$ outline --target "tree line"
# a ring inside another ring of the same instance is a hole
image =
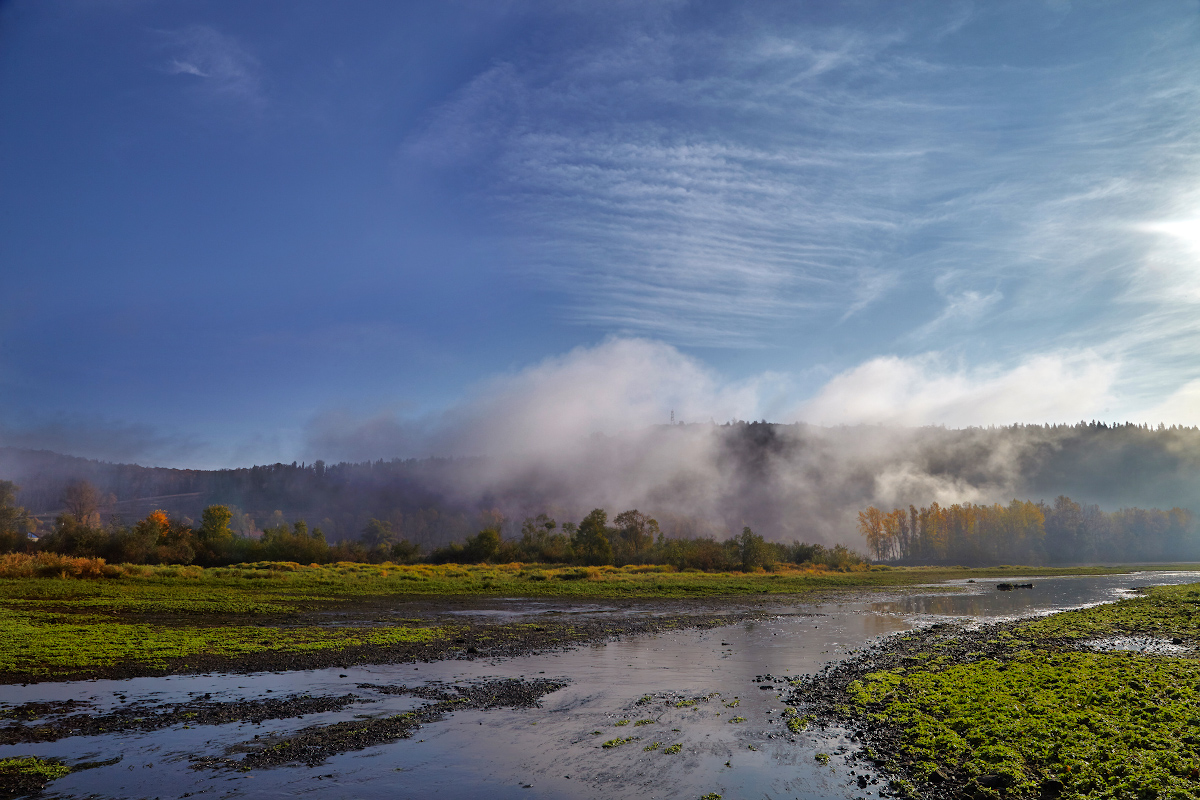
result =
[[[86,483],[73,484],[64,494],[63,505],[68,510],[57,517],[50,532],[35,540],[29,536],[38,527],[30,515],[15,503],[17,488],[12,482],[0,481],[0,552],[50,552],[65,556],[102,558],[111,563],[218,566],[259,561],[290,561],[302,563],[328,563],[340,561],[411,563],[552,563],[587,566],[641,564],[667,564],[683,570],[725,571],[771,569],[782,563],[842,570],[866,567],[866,558],[840,544],[831,549],[819,544],[769,542],[746,526],[741,534],[720,542],[713,537],[666,538],[656,520],[634,509],[617,514],[610,525],[607,511],[596,508],[578,523],[568,522],[561,525],[544,513],[524,520],[519,539],[502,537],[503,519],[493,512],[484,514],[487,524],[462,543],[454,542],[425,554],[419,545],[404,539],[387,520],[370,519],[356,540],[329,543],[320,527],[310,528],[304,520],[266,527],[259,536],[241,535],[230,526],[236,514],[226,505],[211,505],[204,509],[198,524],[157,510],[131,525],[101,522],[96,491]]]
[[[656,497],[653,510],[668,538],[739,530],[744,524],[790,539],[835,540],[845,531],[845,516],[872,502],[873,477],[901,467],[985,492],[997,485],[1011,485],[1014,497],[1052,498],[1059,494],[1108,507],[1200,508],[1200,429],[1176,426],[1116,425],[1094,421],[1068,425],[1020,425],[997,428],[883,428],[875,426],[823,427],[755,422],[716,426],[669,426],[645,432],[636,448],[605,440],[582,444],[614,458],[596,473],[613,480],[625,474],[643,447],[669,466],[656,472],[639,496]],[[235,512],[234,530],[244,533],[302,519],[322,529],[329,541],[356,540],[371,518],[384,520],[428,550],[476,534],[480,507],[500,507],[509,518],[502,532],[509,538],[520,537],[520,520],[545,509],[562,519],[570,512],[576,520],[599,500],[583,505],[590,492],[579,490],[579,471],[544,481],[535,474],[531,480],[489,459],[463,458],[394,459],[354,463],[279,463],[220,470],[169,469],[97,462],[50,453],[0,447],[0,477],[22,484],[20,503],[42,517],[46,529],[60,510],[63,491],[71,482],[86,480],[115,501],[105,504],[105,514],[122,514],[129,524],[158,507],[177,517],[198,519],[204,506],[225,504]],[[714,468],[706,479],[688,460],[702,442]],[[590,450],[579,451],[578,463],[591,465]]]
[[[502,539],[499,527],[485,528],[462,544],[453,543],[430,553],[428,560],[434,563],[513,562],[557,563],[596,566],[604,565],[663,564],[682,569],[697,569],[707,571],[751,571],[771,568],[784,563],[843,570],[866,566],[866,559],[843,545],[827,548],[821,544],[769,542],[746,526],[740,534],[721,541],[713,537],[667,537],[662,532],[657,521],[634,509],[617,514],[610,525],[606,510],[594,509],[579,523],[566,522],[561,525],[544,513],[524,520],[519,539]]]
[[[1008,505],[955,504],[945,507],[935,503],[919,508],[912,506],[885,511],[873,506],[858,513],[858,526],[875,560],[901,563],[1014,564],[1053,564],[1091,562],[1134,562],[1200,559],[1200,534],[1192,512],[1178,507],[1169,510],[1128,508],[1106,513],[1096,505],[1082,505],[1061,494],[1050,504],[1013,499]]]

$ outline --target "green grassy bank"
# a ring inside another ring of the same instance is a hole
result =
[[[1200,663],[1194,648],[1200,644],[1200,585],[1151,588],[1144,597],[995,628],[974,639],[969,635],[910,637],[911,646],[898,648],[903,666],[871,672],[848,685],[848,699],[858,711],[897,735],[891,765],[908,773],[924,795],[973,797],[1152,798],[1200,798]],[[1152,637],[1163,652],[1097,652],[1086,643],[1116,637]]]

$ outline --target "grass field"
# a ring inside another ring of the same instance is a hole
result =
[[[949,579],[1129,572],[1129,567],[1054,568],[1009,566],[991,568],[881,567],[846,572],[782,567],[773,572],[705,573],[655,565],[616,567],[565,567],[521,564],[483,565],[378,565],[346,562],[305,566],[289,562],[261,562],[230,567],[130,566],[106,565],[107,577],[56,580],[43,577],[7,577],[0,568],[0,603],[69,604],[72,609],[87,607],[119,611],[183,613],[288,613],[321,604],[344,602],[367,597],[424,596],[486,596],[595,599],[640,598],[652,599],[769,594],[799,594],[826,589],[906,586]]]

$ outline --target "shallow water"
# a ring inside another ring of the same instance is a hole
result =
[[[295,719],[70,738],[52,744],[0,746],[0,758],[18,755],[58,756],[70,763],[122,757],[121,763],[72,774],[52,784],[49,796],[150,797],[277,797],[315,794],[323,798],[698,797],[711,791],[728,797],[877,798],[882,784],[859,789],[844,757],[853,745],[837,731],[790,734],[783,723],[778,684],[755,679],[812,673],[887,634],[950,619],[989,621],[1041,614],[1114,600],[1135,586],[1200,581],[1200,572],[1083,577],[1006,579],[1013,583],[1033,582],[1035,588],[1001,592],[992,583],[956,581],[927,587],[926,592],[814,606],[780,602],[768,619],[704,631],[681,631],[581,647],[565,652],[501,660],[453,661],[274,674],[185,676],[0,687],[0,704],[12,705],[33,700],[91,699],[100,711],[127,702],[170,703],[210,692],[217,701],[306,692],[316,695],[356,693],[365,700],[342,711]],[[425,702],[411,697],[381,694],[356,684],[401,684],[478,679],[484,677],[562,678],[570,685],[545,697],[540,708],[461,711],[421,728],[414,737],[331,758],[320,766],[283,767],[245,772],[191,769],[193,756],[220,756],[236,743],[364,715],[393,715]],[[508,600],[456,613],[508,619],[552,613],[625,614],[630,610],[599,605],[557,606],[543,602]],[[679,754],[642,750],[654,742],[683,745]],[[639,740],[606,750],[602,741],[632,735]],[[618,720],[652,719],[653,724],[616,726]],[[833,755],[827,766],[816,762],[818,752]],[[707,697],[681,709],[677,701]]]

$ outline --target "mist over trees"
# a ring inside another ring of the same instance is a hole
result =
[[[231,510],[230,530],[239,535],[276,530],[303,520],[331,543],[358,542],[371,519],[380,522],[371,545],[405,540],[429,553],[493,527],[505,542],[523,537],[522,520],[544,513],[550,518],[582,521],[592,509],[638,509],[667,538],[730,540],[747,526],[774,542],[805,541],[865,548],[856,517],[862,509],[1007,504],[1015,497],[1048,503],[1060,494],[1110,513],[1123,508],[1200,508],[1200,429],[1083,423],[1076,425],[953,429],[868,426],[832,427],[739,422],[725,425],[681,424],[567,442],[542,443],[527,453],[459,459],[425,458],[328,465],[321,461],[205,471],[108,464],[49,453],[0,448],[0,477],[22,485],[18,503],[27,508],[45,534],[72,503],[66,499],[69,486],[86,480],[96,491],[96,498],[79,497],[74,512],[129,528],[157,509],[196,526],[205,507],[222,504]],[[558,546],[548,533],[543,548],[549,557]]]
[[[872,506],[859,513],[859,528],[876,560],[914,564],[1054,564],[1103,561],[1113,563],[1162,562],[1200,559],[1200,534],[1193,513],[1177,507],[1169,510],[1128,508],[1106,513],[1095,505],[1084,506],[1062,495],[1051,504],[1014,500],[1007,505],[956,504],[944,508],[935,503],[927,507],[896,508],[888,513]]]
[[[506,519],[494,510],[480,514],[478,532],[428,552],[402,537],[387,520],[370,519],[355,539],[329,543],[320,527],[309,528],[307,521],[279,522],[261,531],[238,532],[231,527],[237,515],[226,505],[204,507],[198,523],[156,510],[131,525],[114,518],[102,524],[92,501],[98,494],[88,482],[73,483],[64,493],[64,503],[76,510],[59,513],[49,531],[34,537],[35,521],[15,502],[18,486],[0,481],[0,553],[46,552],[69,557],[101,558],[115,563],[219,566],[254,561],[414,563],[539,563],[583,566],[665,565],[679,569],[750,572],[786,564],[840,570],[867,568],[867,560],[844,545],[769,542],[746,525],[740,534],[721,540],[710,536],[666,537],[657,520],[633,508],[615,515],[610,525],[608,511],[596,507],[579,522],[559,522],[545,513],[524,519],[519,538],[505,536]],[[872,506],[858,513],[858,527],[876,561],[915,564],[1056,564],[1088,561],[1131,562],[1200,559],[1200,532],[1191,511],[1127,508],[1109,513],[1059,495],[1052,505],[1014,499],[1007,505],[960,504],[897,508],[888,512]]]

